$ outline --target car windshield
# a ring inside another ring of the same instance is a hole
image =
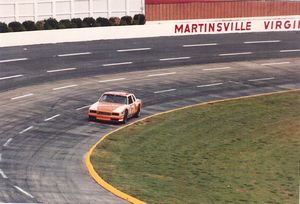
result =
[[[127,104],[127,97],[118,95],[108,94],[104,94],[99,100],[99,101],[104,102],[116,103],[121,104]]]

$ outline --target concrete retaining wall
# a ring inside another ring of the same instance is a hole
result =
[[[255,32],[300,31],[300,15],[297,16],[265,17],[231,19],[229,19],[183,20],[185,21],[162,21],[150,22],[145,25],[129,26],[121,26],[101,27],[91,28],[71,29],[57,30],[10,33],[0,33],[0,47],[52,43],[73,42],[99,40],[115,39],[136,38],[167,36],[197,35],[202,34],[240,33]]]

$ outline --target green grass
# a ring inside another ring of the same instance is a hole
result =
[[[300,92],[289,93],[258,97],[194,107],[158,116],[129,127],[111,135],[98,146],[92,155],[91,160],[96,170],[102,178],[117,188],[124,192],[148,203],[176,204],[181,203],[218,203],[293,203],[298,204],[300,153]]]

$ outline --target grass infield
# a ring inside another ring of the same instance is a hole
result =
[[[193,107],[154,117],[138,123],[115,133],[111,135],[98,145],[91,157],[92,164],[99,175],[110,184],[124,192],[148,203],[176,204],[189,203],[282,203],[299,203],[300,139],[300,91],[289,93],[243,99]]]

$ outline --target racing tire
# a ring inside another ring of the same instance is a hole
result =
[[[135,116],[137,118],[141,117],[140,116],[141,109],[139,104],[138,109],[136,113]]]
[[[124,115],[122,123],[125,124],[127,123],[128,119],[128,111],[126,110]]]

